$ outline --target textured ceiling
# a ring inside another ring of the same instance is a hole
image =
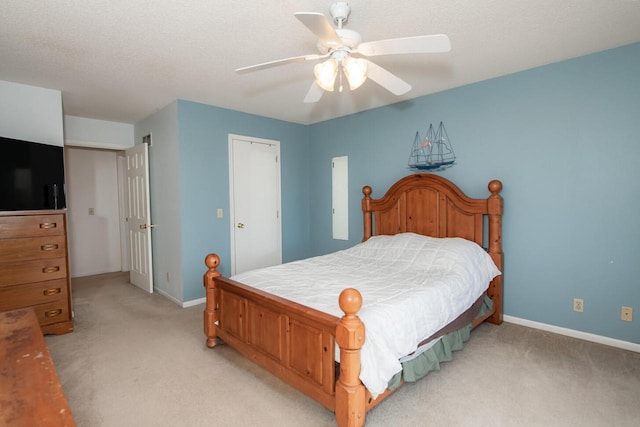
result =
[[[326,93],[316,105],[301,102],[313,80],[313,62],[306,62],[238,75],[233,69],[268,61],[317,52],[315,36],[294,17],[293,12],[320,12],[328,15],[331,1],[243,0],[228,1],[198,0],[87,0],[80,1],[4,0],[0,1],[0,80],[62,90],[65,114],[128,123],[137,122],[178,98],[303,124],[318,122],[531,68],[640,41],[640,0],[351,0],[352,13],[345,27],[359,32],[365,41],[439,33],[448,34],[452,45],[451,53],[385,56],[371,59],[411,84],[414,89],[399,98],[369,80],[355,92]]]

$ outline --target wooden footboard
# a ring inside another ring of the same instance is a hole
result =
[[[362,297],[356,289],[346,289],[340,294],[339,303],[345,315],[339,318],[261,291],[223,277],[218,273],[219,257],[211,253],[205,260],[208,270],[203,277],[206,291],[206,307],[204,313],[204,328],[208,347],[215,347],[221,340],[230,345],[246,357],[319,402],[336,414],[336,420],[339,426],[359,426],[365,422],[365,389],[359,379],[360,367],[360,349],[364,342],[364,326],[356,314],[362,304]],[[335,378],[335,343],[340,347],[341,360],[339,382]]]

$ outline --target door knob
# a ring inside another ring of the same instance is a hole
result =
[[[140,227],[140,229],[144,229],[156,227],[156,225],[154,224],[141,224]]]
[[[241,228],[240,229],[244,228],[244,224],[242,223],[237,223],[237,228]]]

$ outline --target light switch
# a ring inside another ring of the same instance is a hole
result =
[[[217,211],[217,218],[223,218],[223,210],[222,208],[218,208]]]

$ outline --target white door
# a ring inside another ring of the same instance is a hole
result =
[[[128,211],[127,218],[130,255],[130,282],[136,286],[150,293],[153,293],[153,281],[151,239],[151,230],[153,226],[150,222],[148,144],[140,144],[126,151],[126,173],[128,200]]]
[[[282,263],[281,242],[280,194],[280,153],[279,142],[229,134],[230,170],[231,270],[235,274],[261,267],[276,265]]]

